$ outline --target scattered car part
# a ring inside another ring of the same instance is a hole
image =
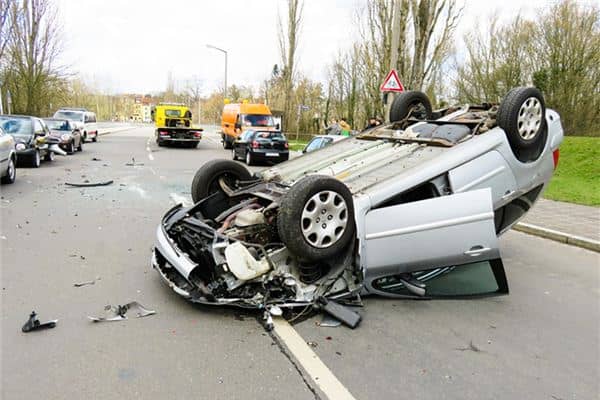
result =
[[[325,312],[345,324],[349,327],[353,329],[357,327],[360,322],[362,318],[359,314],[347,307],[338,303],[333,300],[328,299],[324,297],[321,297],[318,299],[318,303]]]
[[[106,305],[103,310],[105,315],[101,317],[88,316],[88,318],[94,322],[102,322],[117,321],[127,319],[126,313],[130,310],[135,310],[137,318],[144,317],[155,314],[156,311],[148,309],[136,301],[134,301],[124,305],[120,305],[114,306],[110,305]]]
[[[80,287],[88,285],[93,285],[95,284],[95,280],[89,280],[91,281],[86,281],[74,283],[73,286],[76,287]]]
[[[48,329],[54,328],[59,320],[52,320],[42,323],[38,320],[36,312],[32,311],[28,319],[22,328],[22,332],[26,332],[25,333],[37,330]]]
[[[65,182],[65,185],[76,187],[92,187],[103,186],[107,186],[113,183],[114,183],[113,179],[108,181],[99,182],[81,183],[73,183]]]

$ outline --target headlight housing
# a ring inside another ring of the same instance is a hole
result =
[[[26,148],[25,144],[21,143],[17,143],[15,147],[16,149],[16,150],[20,151],[21,150],[25,150]]]
[[[69,134],[62,134],[61,137],[62,140],[67,141],[71,139],[69,138],[71,138]]]

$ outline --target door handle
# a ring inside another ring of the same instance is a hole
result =
[[[487,252],[491,251],[491,248],[480,246],[474,246],[469,250],[468,250],[463,253],[464,255],[473,256],[477,256]]]

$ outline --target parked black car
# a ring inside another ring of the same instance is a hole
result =
[[[20,166],[24,165],[36,168],[40,166],[41,159],[43,158],[48,161],[52,161],[54,157],[54,153],[48,150],[48,146],[44,142],[43,138],[51,132],[43,121],[39,118],[29,116],[15,115],[0,115],[0,124],[4,131],[12,136],[15,141],[15,147],[17,155],[17,164]]]
[[[277,163],[289,160],[289,146],[286,137],[279,131],[255,130],[247,130],[235,140],[233,144],[232,153],[233,159],[243,159],[247,165],[251,165],[259,161]]]
[[[59,147],[66,151],[66,152],[72,155],[75,151],[75,148],[78,152],[83,150],[83,139],[79,129],[74,122],[66,119],[48,118],[43,118],[44,121],[50,130],[50,135],[60,139]]]

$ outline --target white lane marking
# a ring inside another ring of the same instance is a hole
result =
[[[181,204],[185,207],[191,206],[191,203],[188,198],[187,198],[176,193],[170,193],[170,195],[169,195],[172,201],[177,204]]]
[[[130,191],[138,193],[143,199],[148,199],[149,197],[146,191],[142,188],[138,186],[129,186],[126,188]]]
[[[310,377],[311,379],[329,399],[342,400],[355,400],[354,396],[348,390],[335,376],[331,371],[311,349],[304,340],[290,324],[282,318],[274,318],[273,320],[275,333],[288,349]]]
[[[154,159],[153,155],[150,153],[148,155],[149,160],[153,161]]]

